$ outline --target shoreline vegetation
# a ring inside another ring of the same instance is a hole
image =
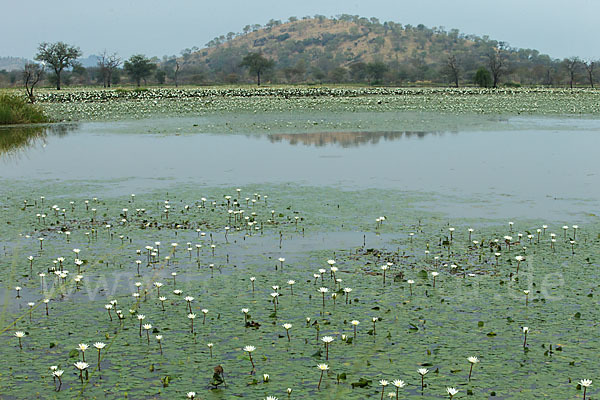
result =
[[[233,113],[251,114],[260,113],[273,115],[292,112],[307,115],[311,112],[355,113],[360,112],[370,113],[433,112],[448,115],[546,115],[591,116],[600,114],[600,91],[593,89],[506,88],[494,89],[472,88],[413,88],[389,87],[321,86],[225,87],[166,87],[98,89],[94,88],[77,88],[58,91],[44,88],[37,91],[35,107],[26,103],[26,98],[18,96],[18,92],[7,90],[0,93],[3,104],[0,116],[0,124],[16,124],[55,121],[106,121],[171,117],[191,117],[211,115],[227,115]]]
[[[14,95],[0,93],[0,125],[34,124],[39,123],[46,123],[51,121],[45,114],[43,110],[39,107],[28,103],[25,98]]]
[[[504,88],[498,89],[464,88],[449,88],[335,87],[309,87],[284,86],[280,87],[236,87],[117,89],[89,89],[62,91],[39,90],[38,103],[54,120],[83,122],[88,121],[107,121],[149,118],[215,116],[232,118],[242,114],[253,120],[255,114],[289,118],[290,113],[303,118],[314,119],[314,113],[343,113],[382,113],[391,115],[406,112],[440,113],[446,115],[565,115],[576,116],[600,114],[600,91],[589,89]]]

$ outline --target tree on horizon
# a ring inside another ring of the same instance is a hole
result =
[[[124,62],[124,69],[131,78],[131,79],[135,81],[137,86],[139,87],[142,80],[146,81],[146,78],[150,77],[157,67],[152,61],[142,54],[137,54],[132,56]]]
[[[244,56],[240,65],[242,67],[248,67],[250,74],[256,74],[257,78],[257,86],[260,86],[261,82],[261,74],[266,71],[272,69],[276,63],[274,61],[266,58],[260,53],[255,53],[251,52]]]
[[[76,59],[82,56],[81,50],[77,47],[69,45],[63,42],[50,43],[43,42],[39,46],[37,55],[35,56],[35,60],[44,62],[52,67],[56,75],[56,86],[57,90],[61,90],[61,74],[64,69],[75,66],[76,64]]]

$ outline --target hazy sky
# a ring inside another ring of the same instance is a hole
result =
[[[177,0],[105,0],[92,2],[84,0],[33,0],[26,2],[2,0],[3,21],[0,25],[0,56],[19,56],[32,58],[39,43],[43,41],[62,41],[80,46],[85,56],[106,50],[118,52],[124,58],[136,53],[157,56],[178,54],[183,48],[195,46],[202,47],[211,39],[231,31],[239,33],[246,24],[264,24],[271,18],[285,21],[288,17],[321,14],[329,17],[344,13],[413,25],[442,26],[447,29],[458,28],[461,32],[489,36],[494,39],[506,41],[513,47],[534,48],[555,58],[561,58],[575,55],[585,58],[600,58],[599,26],[600,0],[351,0],[347,1],[309,0],[231,0],[227,1]]]

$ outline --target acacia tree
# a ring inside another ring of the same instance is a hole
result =
[[[122,61],[120,57],[115,53],[108,55],[105,49],[98,60],[98,65],[102,74],[103,82],[103,87],[111,87],[112,77],[114,71],[118,68]]]
[[[141,54],[137,54],[132,56],[124,62],[124,68],[127,73],[136,83],[139,88],[142,79],[145,82],[148,77],[152,75],[152,74],[156,68],[156,64],[152,63],[145,55]]]
[[[562,63],[569,77],[569,84],[571,89],[573,88],[575,81],[575,77],[579,69],[580,64],[581,62],[579,58],[577,57],[573,57],[569,58],[565,58]]]
[[[157,69],[155,74],[155,78],[158,84],[159,83],[161,85],[165,83],[166,77],[166,71],[162,69]]]
[[[367,64],[363,62],[359,61],[350,65],[350,74],[352,79],[356,82],[362,82],[367,76]]]
[[[273,68],[275,64],[274,61],[266,58],[260,53],[254,53],[250,52],[242,60],[240,67],[248,67],[250,74],[256,74],[257,78],[257,85],[260,86],[262,73]]]
[[[33,63],[29,63],[24,66],[23,74],[23,78],[26,91],[30,102],[33,103],[35,102],[34,92],[34,88],[36,84],[40,81],[43,75],[45,66],[43,62],[41,65]]]
[[[582,63],[588,75],[588,78],[591,88],[594,88],[594,70],[597,64],[597,61],[594,61],[590,60]]]
[[[50,43],[42,42],[38,48],[38,52],[35,58],[35,60],[44,62],[52,67],[56,75],[56,86],[57,90],[61,90],[61,74],[64,69],[74,66],[77,58],[79,58],[82,54],[81,50],[77,47],[69,45],[63,42]]]
[[[367,73],[369,77],[370,82],[369,83],[374,85],[381,84],[383,80],[385,74],[388,70],[388,66],[384,63],[380,61],[375,62],[371,62],[366,65]]]

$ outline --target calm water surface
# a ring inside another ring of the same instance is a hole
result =
[[[333,186],[346,189],[379,188],[433,193],[431,207],[454,214],[468,216],[502,215],[559,218],[572,214],[597,212],[600,202],[600,162],[596,159],[600,145],[600,120],[556,119],[556,129],[549,129],[547,119],[538,130],[535,118],[521,118],[511,121],[510,129],[423,132],[338,132],[282,134],[176,134],[178,121],[173,119],[173,134],[150,134],[152,122],[147,120],[115,123],[89,123],[36,133],[30,140],[13,146],[2,144],[0,158],[1,178],[11,180],[86,181],[106,181],[106,192],[140,192],[179,183],[196,183],[200,185],[235,185],[273,183],[295,183],[300,185]],[[527,125],[527,129],[513,129],[520,124]],[[12,131],[0,130],[1,135]]]

